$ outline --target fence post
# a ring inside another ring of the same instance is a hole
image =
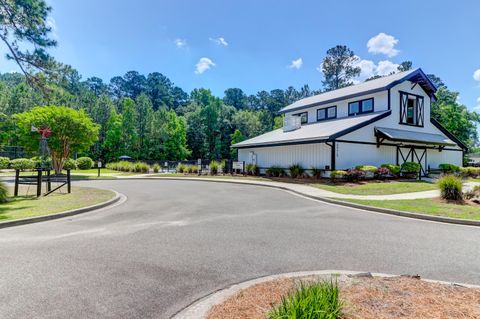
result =
[[[67,169],[67,189],[68,193],[71,193],[71,178],[70,169]]]
[[[50,192],[51,190],[51,176],[50,169],[47,169],[47,191]]]
[[[15,197],[18,196],[19,185],[19,181],[20,169],[16,169],[15,172],[15,180],[14,195]]]
[[[42,176],[42,169],[37,169],[37,197],[39,197],[41,196],[41,192]]]

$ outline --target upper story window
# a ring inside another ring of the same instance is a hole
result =
[[[319,109],[317,111],[317,121],[319,121],[336,118],[337,116],[337,107],[335,106],[331,106],[331,107]]]
[[[301,124],[305,124],[308,123],[308,112],[304,112],[302,113],[298,113],[293,115],[295,116],[299,116],[301,119]]]
[[[424,97],[405,92],[400,92],[400,124],[416,126],[423,126],[424,120]]]
[[[374,111],[374,100],[375,99],[371,98],[370,99],[360,100],[361,101],[350,102],[348,106],[348,112],[349,116],[354,115],[372,112]]]

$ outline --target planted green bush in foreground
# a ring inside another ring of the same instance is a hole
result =
[[[7,157],[0,157],[0,169],[6,169],[8,168],[10,163],[10,159]]]
[[[299,287],[292,293],[282,299],[281,303],[268,313],[268,319],[336,319],[341,317],[342,303],[339,299],[339,289],[337,283],[324,281],[311,284],[306,284],[302,282]]]
[[[8,191],[6,185],[2,182],[0,182],[0,203],[3,203],[7,201]]]
[[[302,177],[305,171],[305,169],[299,164],[294,164],[289,167],[290,176],[293,178],[295,178]]]
[[[35,163],[33,160],[25,158],[18,158],[10,161],[10,167],[13,169],[17,169],[24,170],[31,169],[35,168]]]
[[[462,180],[454,175],[445,175],[438,180],[438,184],[440,189],[442,198],[448,200],[459,200],[463,199],[462,188]]]
[[[87,170],[92,168],[94,163],[93,164],[93,160],[89,157],[81,157],[77,159],[76,162],[78,169],[83,170]]]

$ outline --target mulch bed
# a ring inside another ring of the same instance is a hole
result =
[[[427,282],[413,277],[354,277],[342,276],[337,278],[340,288],[340,297],[344,304],[342,319],[428,319],[432,318],[439,319],[480,319],[480,289],[475,289],[458,286]],[[239,292],[222,303],[214,306],[207,315],[207,319],[265,319],[267,312],[301,281],[321,280],[323,278],[313,276],[301,278],[284,278],[257,284]]]

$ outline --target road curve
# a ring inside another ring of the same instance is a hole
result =
[[[129,199],[123,204],[109,209],[68,218],[0,230],[0,318],[168,318],[195,300],[216,290],[244,280],[277,273],[327,269],[340,269],[402,274],[416,274],[433,279],[480,284],[480,228],[445,224],[371,213],[311,200],[282,191],[265,187],[192,181],[132,180],[107,181],[84,181],[77,184],[111,188],[126,195]]]

